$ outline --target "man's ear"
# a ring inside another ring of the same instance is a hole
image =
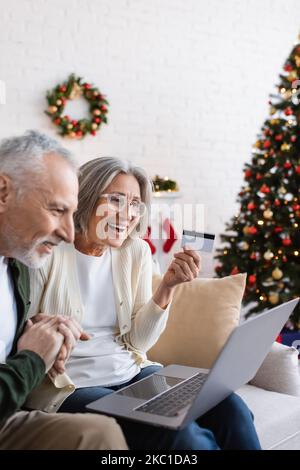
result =
[[[11,179],[6,175],[0,173],[0,213],[2,213],[6,211],[8,207],[9,202],[13,194],[13,191]]]

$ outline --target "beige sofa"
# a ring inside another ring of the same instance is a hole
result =
[[[238,324],[240,307],[245,284],[245,276],[241,274],[221,279],[198,279],[192,282],[177,287],[175,297],[171,307],[169,320],[165,331],[149,353],[149,358],[165,365],[173,363],[209,368],[219,353],[232,329]],[[263,449],[300,449],[300,383],[297,351],[293,348],[274,343],[270,352],[251,383],[242,387],[237,392],[245,401],[254,414],[256,427]],[[153,291],[159,282],[159,277],[153,277]]]

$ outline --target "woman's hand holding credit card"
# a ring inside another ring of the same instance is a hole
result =
[[[194,231],[183,230],[182,240],[181,245],[182,248],[185,248],[185,250],[192,250],[197,251],[212,252],[214,243],[215,235],[207,233],[203,233]]]

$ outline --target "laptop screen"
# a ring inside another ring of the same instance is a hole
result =
[[[117,392],[115,394],[141,399],[148,400],[152,398],[161,393],[166,391],[184,380],[180,378],[163,376],[164,375],[153,374],[147,378],[136,383]]]

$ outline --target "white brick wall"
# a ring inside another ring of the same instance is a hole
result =
[[[89,137],[80,142],[65,141],[66,146],[73,150],[82,162],[99,155],[112,155],[130,159],[145,167],[150,174],[166,175],[179,181],[186,202],[203,202],[207,209],[207,230],[217,233],[223,230],[224,223],[235,211],[235,198],[241,184],[243,163],[250,158],[251,146],[268,110],[267,99],[284,61],[287,56],[298,33],[300,12],[300,0],[50,0],[0,0],[0,79],[6,83],[6,105],[0,104],[0,137],[22,132],[29,128],[37,128],[55,136],[56,131],[43,113],[45,106],[45,92],[74,72],[95,83],[107,95],[110,102],[109,122],[95,138]]]

